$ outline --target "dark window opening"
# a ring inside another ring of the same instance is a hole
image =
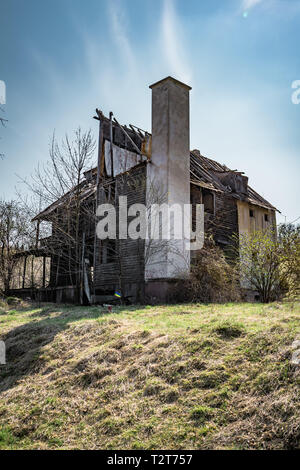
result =
[[[209,191],[204,190],[203,192],[203,196],[204,212],[211,214],[214,214],[214,194]]]
[[[269,221],[269,217],[268,214],[264,214],[264,218],[265,222],[268,222]]]
[[[191,191],[190,196],[191,204],[201,204],[201,190],[199,187],[192,185],[191,187]]]
[[[254,217],[254,210],[250,209],[249,212],[250,217]]]
[[[195,231],[196,229],[196,205],[201,204],[202,204],[202,192],[200,187],[195,185],[191,184],[190,191],[190,202],[192,206],[192,230]]]
[[[85,255],[85,266],[88,277],[89,285],[94,281],[94,266],[93,247],[91,243],[87,245],[87,249]]]
[[[109,202],[115,202],[115,182],[113,182],[107,185],[108,186],[103,187],[104,192],[106,201]]]

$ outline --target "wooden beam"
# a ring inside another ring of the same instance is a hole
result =
[[[45,287],[46,281],[45,276],[46,278],[46,258],[47,257],[43,256],[43,274],[42,285],[44,289]]]
[[[114,118],[115,123],[118,125],[125,135],[129,140],[133,146],[136,150],[138,154],[142,155],[142,154],[141,150],[140,150],[132,139],[123,127],[123,126],[120,125],[118,121]]]
[[[110,150],[111,168],[111,176],[114,177],[114,173],[113,156],[113,125],[112,121],[113,113],[111,112],[109,113],[110,123]]]
[[[97,176],[97,180],[96,182],[97,190],[100,182],[101,171],[102,167],[102,160],[104,159],[103,148],[103,120],[101,119],[99,119],[99,128],[98,147],[98,157]],[[97,197],[97,192],[96,190],[96,199]]]
[[[97,240],[96,228],[97,226],[96,212],[98,205],[99,198],[98,196],[99,192],[100,180],[104,166],[104,151],[103,146],[104,142],[103,133],[103,114],[96,109],[96,112],[99,117],[99,128],[98,151],[98,156],[97,177],[96,184],[95,207],[95,217],[94,236],[93,259],[93,265],[95,271],[96,265]],[[94,286],[94,290],[93,292],[95,296],[95,283]]]
[[[138,138],[139,138],[140,142],[143,142],[144,140],[141,135],[141,134],[136,132],[134,128],[130,123],[129,125],[131,129]]]
[[[22,283],[22,287],[23,289],[25,288],[25,284],[26,268],[27,260],[27,256],[25,256],[24,259],[23,275]]]
[[[37,220],[36,233],[36,249],[38,249],[39,236],[40,230],[40,220]]]
[[[55,287],[57,287],[58,283],[59,273],[60,259],[60,255],[58,255],[57,259],[56,274]]]

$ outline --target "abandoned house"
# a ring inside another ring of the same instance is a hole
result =
[[[41,285],[36,292],[40,299],[62,302],[92,303],[110,301],[117,290],[124,299],[134,302],[155,298],[161,301],[167,301],[169,288],[179,272],[172,268],[172,254],[167,250],[158,257],[160,262],[152,263],[147,260],[145,241],[141,239],[98,240],[96,233],[97,216],[95,211],[99,204],[110,203],[117,205],[119,196],[127,196],[128,205],[139,203],[147,206],[153,197],[152,181],[163,193],[165,202],[172,204],[204,204],[204,232],[212,234],[216,244],[226,250],[233,234],[239,234],[276,225],[276,209],[248,185],[248,178],[244,174],[203,156],[199,150],[190,151],[189,102],[190,87],[170,76],[150,86],[152,93],[152,127],[151,134],[133,125],[123,126],[111,115],[107,118],[98,109],[95,117],[99,122],[98,165],[86,172],[80,185],[45,209],[33,219],[39,225],[43,220],[52,223],[52,236],[37,240],[37,246],[24,254],[24,274],[26,270],[26,259],[30,254],[43,259],[43,273]],[[187,252],[183,269],[188,270],[193,260],[194,252]],[[75,217],[78,224],[76,231],[78,237],[70,243]],[[49,275],[45,276],[47,262],[49,266]],[[74,205],[79,212],[74,218]],[[26,292],[25,284],[22,291]]]

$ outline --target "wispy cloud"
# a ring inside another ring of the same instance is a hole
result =
[[[293,26],[300,11],[300,0],[240,0],[233,3],[229,8],[215,9],[207,15],[197,0],[185,16],[179,15],[184,5],[178,0],[135,2],[128,0],[91,1],[95,9],[82,10],[78,8],[79,2],[69,2],[73,31],[68,30],[72,43],[66,41],[65,48],[69,56],[59,53],[65,49],[57,43],[57,53],[51,55],[48,43],[36,41],[27,51],[32,76],[28,83],[19,80],[19,89],[15,88],[15,96],[19,93],[14,111],[17,117],[10,118],[3,142],[11,140],[4,153],[9,157],[2,163],[1,172],[7,166],[1,180],[1,190],[10,194],[15,167],[22,176],[28,175],[39,160],[45,161],[48,156],[48,142],[54,128],[58,137],[80,125],[84,129],[92,127],[97,137],[98,126],[92,118],[96,105],[106,114],[112,110],[120,123],[132,122],[151,131],[151,94],[147,86],[169,74],[193,86],[191,97],[191,148],[197,147],[206,155],[246,172],[253,186],[293,220],[298,216],[297,199],[294,194],[297,187],[298,149],[297,131],[293,122],[299,118],[300,105],[294,107],[290,100],[290,83],[297,78],[296,45],[291,41],[287,50],[289,20]],[[245,12],[256,13],[253,17],[256,35],[251,24],[245,28],[239,17]],[[270,39],[278,40],[283,40],[275,55],[269,54]],[[18,109],[30,110],[25,117]],[[284,54],[294,48],[295,56]],[[287,89],[283,85],[288,74]],[[279,184],[272,184],[275,178]]]
[[[188,66],[186,58],[186,54],[183,47],[184,39],[183,31],[172,0],[165,0],[164,5],[162,19],[162,44],[165,56],[170,70],[170,74],[186,82],[190,82],[191,78],[191,71]]]
[[[243,10],[249,10],[254,7],[258,4],[262,2],[262,0],[243,0],[242,5]]]
[[[267,13],[275,18],[280,18],[283,20],[291,20],[300,14],[300,0],[242,0],[238,9],[238,15],[242,12],[244,17],[247,18],[248,14],[254,9],[258,6],[260,7],[260,12]]]
[[[117,1],[118,2],[109,2],[109,11],[110,21],[113,37],[117,45],[118,45],[120,54],[121,54],[129,67],[135,68],[136,64],[135,58],[130,42],[127,30],[128,20],[125,12],[123,8],[121,3]]]

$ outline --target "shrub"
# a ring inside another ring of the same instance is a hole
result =
[[[279,299],[286,295],[291,298],[299,297],[300,289],[300,227],[293,226],[292,224],[282,224],[279,228],[279,233],[277,238],[276,229],[259,230],[252,233],[246,233],[239,237],[239,259],[242,282],[244,286],[256,290],[259,294],[261,301],[265,303]]]
[[[182,280],[175,285],[172,292],[172,300],[179,302],[185,301],[190,302],[207,302],[220,303],[236,301],[240,300],[240,289],[238,277],[238,272],[233,263],[228,263],[222,250],[213,243],[212,239],[207,240],[203,249],[198,252],[191,265],[191,269],[190,276],[186,279]]]
[[[280,224],[278,232],[278,236],[280,251],[280,273],[281,283],[287,298],[292,299],[298,299],[300,296],[300,225],[296,226],[291,224]]]
[[[7,304],[10,305],[17,305],[21,303],[21,299],[20,299],[16,297],[7,297],[6,300]]]

